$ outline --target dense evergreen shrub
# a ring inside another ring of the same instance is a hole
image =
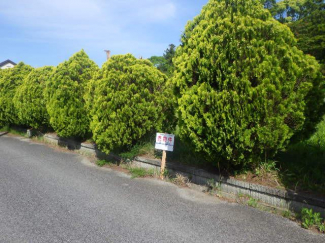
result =
[[[93,83],[93,88],[88,89],[94,93],[94,99],[89,99],[92,103],[91,108],[92,121],[90,126],[93,133],[94,140],[101,150],[108,153],[113,149],[135,144],[138,140],[151,133],[158,131],[162,131],[164,126],[168,123],[167,118],[172,116],[171,101],[171,92],[166,83],[167,77],[158,70],[147,60],[141,60],[137,59],[130,54],[114,56],[107,62],[103,66],[97,79]]]
[[[312,103],[317,110],[324,103],[321,88],[323,81],[320,73],[318,64],[313,57],[307,56],[296,47],[296,40],[288,27],[274,20],[269,12],[256,0],[210,0],[199,16],[187,24],[174,60],[176,70],[174,74],[173,81],[178,99],[178,106],[180,134],[183,139],[191,141],[197,151],[203,151],[211,161],[229,161],[231,165],[241,165],[248,164],[252,165],[286,147],[290,138],[297,132],[302,130],[306,120],[311,120],[320,115],[313,112],[308,108]]]
[[[19,124],[23,125],[25,123],[19,119],[16,110],[13,103],[13,99],[17,88],[22,84],[24,78],[32,71],[32,67],[21,62],[13,68],[2,70],[0,73],[0,127],[7,125],[14,124]]]
[[[17,88],[16,93],[13,100],[19,119],[29,126],[36,129],[48,126],[49,122],[49,117],[46,108],[46,100],[44,96],[44,92],[46,81],[48,81],[53,73],[54,69],[53,67],[44,67],[42,68],[34,69],[24,80],[22,84]]]
[[[50,124],[60,137],[84,137],[89,130],[89,120],[86,111],[84,98],[85,88],[87,84],[94,76],[98,70],[98,66],[91,60],[83,50],[75,54],[68,60],[58,66],[55,71],[52,77],[46,85],[47,110],[50,117]]]

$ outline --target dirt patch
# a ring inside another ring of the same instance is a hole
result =
[[[246,174],[240,175],[230,178],[254,184],[257,184],[274,188],[281,189],[285,189],[285,187],[281,184],[277,178],[277,175],[274,173],[265,173],[265,174],[261,176],[257,176],[257,175],[250,172],[249,172]]]

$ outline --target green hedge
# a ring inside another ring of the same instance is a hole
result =
[[[25,124],[31,127],[36,129],[44,127],[48,127],[49,123],[49,116],[47,112],[46,107],[47,102],[44,96],[45,82],[50,78],[54,71],[54,67],[45,67],[41,68],[35,69],[26,77],[21,85],[17,89],[13,101],[16,109],[17,115],[22,122],[23,120]]]
[[[88,89],[95,95],[93,99],[89,98],[91,110],[92,120],[90,125],[93,135],[94,140],[101,150],[108,153],[115,148],[130,145],[137,143],[140,139],[149,134],[158,131],[163,131],[163,127],[168,123],[167,118],[172,117],[172,106],[171,93],[167,81],[167,77],[158,70],[147,60],[141,60],[137,59],[130,54],[114,56],[107,62],[103,66],[97,79],[92,83],[93,87]]]
[[[0,75],[0,127],[12,124],[23,125],[27,122],[18,118],[17,112],[14,106],[13,99],[17,88],[22,84],[25,77],[32,71],[32,67],[21,62],[13,68],[1,70]]]
[[[313,57],[304,55],[297,47],[297,43],[289,28],[273,19],[269,12],[256,0],[239,1],[231,0],[210,0],[199,16],[187,24],[174,60],[175,68],[174,75],[170,80],[147,60],[137,59],[130,54],[114,56],[99,69],[83,50],[77,53],[56,68],[48,67],[35,69],[20,62],[14,69],[0,70],[0,126],[15,124],[27,125],[34,128],[51,126],[60,137],[72,137],[83,138],[92,136],[99,148],[105,152],[134,145],[157,132],[169,132],[177,130],[183,141],[189,141],[199,154],[205,154],[208,160],[214,162],[224,161],[233,166],[255,165],[260,161],[272,156],[285,148],[294,135],[311,133],[324,112],[324,81],[319,65]],[[175,130],[174,105],[177,111],[178,127]]]
[[[85,104],[84,95],[87,84],[94,76],[99,69],[97,65],[91,60],[83,50],[73,55],[73,56],[67,61],[59,65],[52,76],[48,81],[46,85],[47,110],[50,117],[50,124],[60,137],[84,137],[89,131],[89,121]]]
[[[324,103],[324,92],[320,92],[324,81],[319,70],[319,66],[313,57],[304,55],[296,46],[296,41],[289,28],[273,19],[269,12],[256,0],[237,1],[233,0],[210,0],[199,16],[187,24],[174,60],[176,69],[173,79],[176,94],[178,98],[178,107],[180,134],[183,139],[190,140],[197,151],[203,151],[211,161],[227,161],[232,165],[255,164],[273,155],[286,147],[291,137],[296,133],[303,130],[305,125],[314,124],[321,115],[320,108]]]

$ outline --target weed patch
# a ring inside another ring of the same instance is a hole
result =
[[[247,204],[248,206],[256,208],[258,205],[258,200],[251,197],[250,197],[248,201],[247,200]]]
[[[292,217],[292,213],[288,210],[284,211],[283,211],[281,215],[286,218],[290,219]]]
[[[301,212],[301,221],[302,227],[308,229],[315,228],[319,230],[320,232],[324,233],[324,231],[325,221],[321,218],[320,213],[313,212],[313,210],[311,209],[303,208]]]
[[[188,186],[189,181],[190,183],[189,179],[181,174],[177,173],[175,177],[176,178],[174,178],[171,180],[173,184],[174,183],[176,185],[185,187]]]
[[[132,166],[128,168],[129,171],[131,175],[131,178],[140,178],[138,177],[142,178],[145,177],[154,176],[154,170],[148,170],[144,168],[138,167],[132,167]]]
[[[100,167],[103,167],[105,165],[109,165],[112,163],[110,161],[104,160],[97,160],[96,164]]]

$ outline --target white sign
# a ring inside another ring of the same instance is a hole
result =
[[[174,143],[174,136],[173,134],[157,133],[156,138],[156,140],[155,149],[167,151],[173,151]]]

